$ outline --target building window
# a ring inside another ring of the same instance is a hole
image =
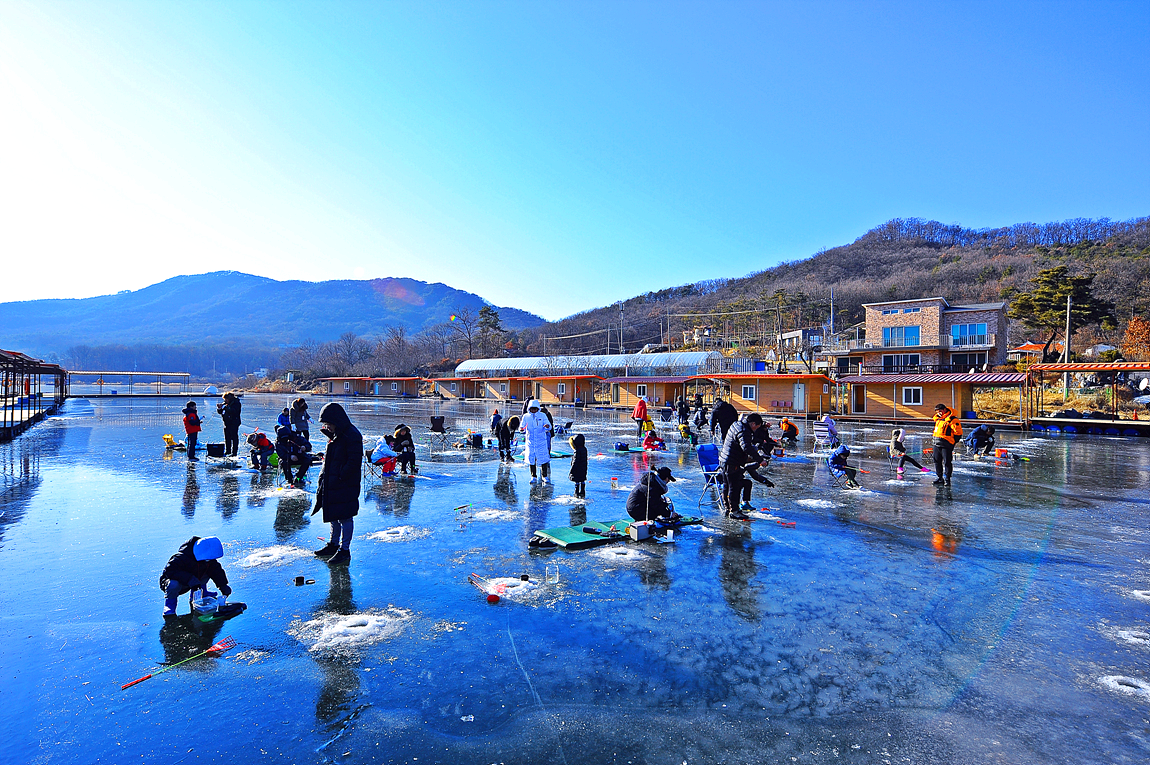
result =
[[[971,369],[977,369],[983,367],[987,362],[987,355],[984,351],[983,353],[964,353],[951,355],[951,362],[952,368],[956,371],[965,372]]]
[[[500,383],[499,386],[499,392],[504,395],[507,391],[507,384],[505,383]]]
[[[744,400],[753,401],[756,399],[756,385],[743,385],[742,388],[741,396]]]
[[[559,396],[565,395],[566,389],[565,383],[557,383],[557,392]]]
[[[913,308],[904,308],[902,311],[903,314],[909,314],[916,313],[920,312],[921,308],[919,307],[915,307]]]
[[[922,387],[902,387],[902,404],[910,406],[920,406],[922,403]]]
[[[346,381],[344,383],[344,390],[345,392],[350,391],[351,387],[350,382]]]
[[[920,354],[895,354],[895,355],[883,355],[883,371],[886,373],[895,372],[899,372],[910,369],[917,369],[920,365]]]
[[[391,390],[394,392],[398,391],[398,383],[396,382],[392,382],[391,385]]]
[[[984,345],[988,344],[987,327],[987,323],[977,323],[975,324],[969,324],[953,325],[951,328],[951,346],[966,346]]]
[[[641,397],[645,397],[647,394],[647,384],[636,384],[636,396]]]
[[[899,313],[899,309],[884,309],[881,311],[882,315],[890,315]]]
[[[883,329],[883,347],[891,347],[920,346],[920,326],[908,326],[906,327],[888,327]]]
[[[450,384],[450,391],[455,392],[457,389],[457,383],[453,382],[451,383]],[[393,382],[393,390],[395,386]]]

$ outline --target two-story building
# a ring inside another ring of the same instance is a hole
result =
[[[824,345],[822,353],[835,359],[834,367],[839,374],[862,373],[942,373],[984,371],[1006,362],[1008,331],[1007,306],[1003,302],[952,306],[942,297],[919,299],[866,304],[865,339],[844,341]]]

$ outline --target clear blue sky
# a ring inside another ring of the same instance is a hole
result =
[[[307,280],[404,276],[446,283],[553,319],[644,291],[715,277],[738,276],[849,241],[888,218],[914,216],[979,227],[1084,216],[1122,219],[1150,214],[1150,3],[898,3],[226,2],[0,2],[0,252],[4,252],[0,300],[85,296],[138,288],[174,275],[228,269]]]

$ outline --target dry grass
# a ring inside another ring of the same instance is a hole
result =
[[[1071,389],[1069,397],[1064,401],[1061,386],[1045,390],[1043,402],[1045,412],[1053,412],[1063,409],[1071,408],[1081,411],[1089,411],[1109,413],[1111,408],[1109,387],[1100,388],[1095,392],[1087,394],[1080,394],[1077,389]],[[984,416],[983,412],[997,416],[1005,415],[1016,420],[1019,415],[1019,395],[1017,389],[994,389],[974,393],[974,409]],[[1119,417],[1123,419],[1133,419],[1136,411],[1142,420],[1150,417],[1145,407],[1133,403],[1134,393],[1126,388],[1118,388],[1119,406]]]

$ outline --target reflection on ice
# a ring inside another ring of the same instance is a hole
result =
[[[420,528],[408,525],[404,525],[380,530],[366,535],[364,539],[386,542],[403,542],[410,541],[426,537],[431,534],[431,530],[426,528]]]

